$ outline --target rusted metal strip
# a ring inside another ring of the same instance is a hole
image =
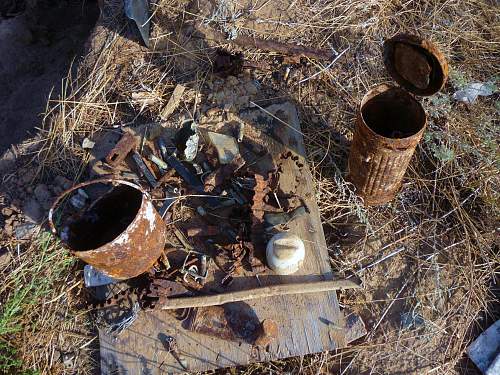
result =
[[[135,136],[131,133],[125,132],[121,139],[119,141],[106,157],[106,162],[113,167],[117,166],[123,161],[124,161],[127,156],[130,152],[136,148],[137,144],[137,140]]]

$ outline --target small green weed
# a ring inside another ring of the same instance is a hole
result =
[[[36,332],[38,322],[35,307],[40,304],[40,300],[51,295],[57,282],[62,279],[74,262],[74,258],[70,257],[68,252],[58,245],[50,234],[45,232],[38,237],[30,248],[21,257],[17,266],[8,273],[0,292],[1,309],[0,314],[0,337],[11,337],[22,330],[26,330],[32,333]],[[27,373],[18,371],[22,368],[22,364],[17,358],[17,350],[4,342],[0,341],[0,370],[10,374],[15,369],[15,373],[34,374],[33,372]]]

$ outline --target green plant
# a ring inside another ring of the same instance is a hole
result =
[[[14,335],[22,330],[36,333],[38,321],[35,306],[39,305],[42,299],[52,294],[54,290],[54,284],[63,277],[75,260],[54,240],[50,233],[45,232],[40,234],[27,251],[21,255],[17,267],[9,272],[0,291],[1,302],[0,319],[0,337],[8,337]],[[22,364],[17,357],[17,350],[5,342],[0,341],[0,370],[9,371],[22,368]]]

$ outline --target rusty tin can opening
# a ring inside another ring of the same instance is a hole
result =
[[[428,41],[415,36],[400,34],[384,42],[384,62],[389,73],[401,86],[380,85],[369,91],[364,97],[359,108],[348,163],[348,180],[355,185],[357,194],[362,197],[367,205],[383,204],[393,199],[399,190],[404,175],[415,149],[423,134],[427,121],[425,112],[421,104],[409,92],[419,95],[433,95],[445,84],[448,72],[448,67],[444,57],[434,45]]]
[[[151,268],[163,251],[165,242],[165,226],[147,194],[138,186],[127,181],[119,180],[100,179],[76,185],[59,196],[49,213],[49,221],[53,232],[57,234],[74,255],[113,278],[118,279],[127,279],[137,276]],[[53,220],[54,211],[64,197],[70,193],[85,186],[104,183],[114,185],[112,189],[98,198],[85,210],[64,220],[60,231],[56,230]]]

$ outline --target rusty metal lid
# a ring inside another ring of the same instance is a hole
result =
[[[443,54],[439,51],[437,47],[429,41],[413,35],[405,34],[398,34],[384,42],[384,63],[388,72],[399,85],[414,94],[422,96],[429,96],[434,94],[440,90],[445,84],[448,74],[448,65]]]

